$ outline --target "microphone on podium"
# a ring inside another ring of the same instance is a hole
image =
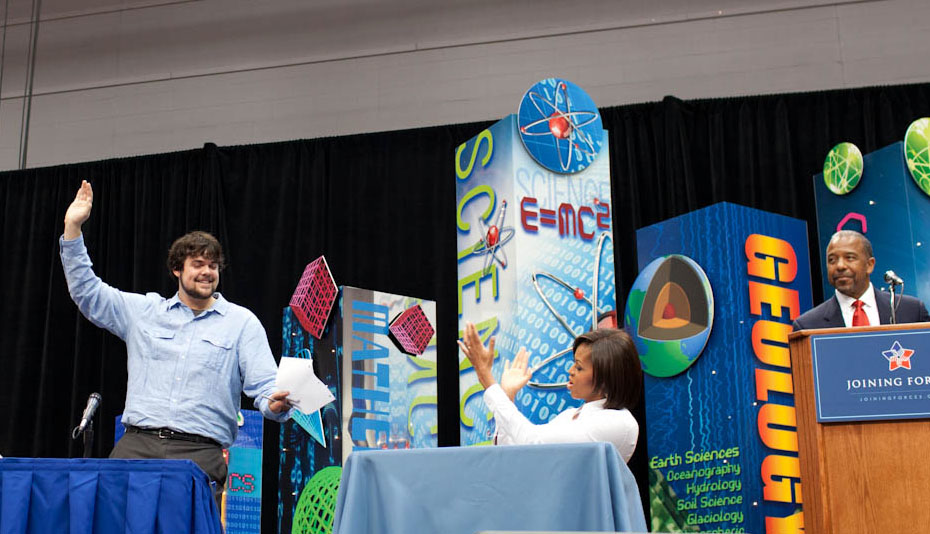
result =
[[[93,416],[99,405],[102,399],[101,395],[95,392],[90,394],[79,425],[72,430],[72,439],[76,439],[91,423]]]
[[[893,270],[889,270],[884,273],[884,281],[889,285],[890,293],[891,320],[891,324],[896,324],[896,313],[897,303],[895,293],[895,286],[903,286],[904,282],[899,276],[897,276]]]
[[[884,273],[884,282],[892,286],[899,286],[904,284],[903,280],[898,276],[897,276],[893,270],[889,270]]]

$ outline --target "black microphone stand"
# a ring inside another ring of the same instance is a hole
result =
[[[890,320],[891,324],[896,324],[896,304],[895,285],[893,282],[889,284],[890,294],[890,298],[891,316]]]
[[[95,421],[92,419],[86,428],[83,433],[83,458],[91,458],[93,446],[94,436],[94,427]]]

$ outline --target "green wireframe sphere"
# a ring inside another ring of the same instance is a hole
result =
[[[291,532],[295,534],[330,534],[332,530],[337,496],[342,470],[341,466],[328,466],[314,474],[302,491],[295,512]]]
[[[857,146],[848,142],[844,142],[832,147],[825,159],[823,167],[823,178],[828,190],[837,195],[844,195],[849,193],[858,185],[862,175],[864,165],[861,152]]]
[[[904,141],[904,152],[908,168],[914,181],[925,194],[930,195],[930,118],[921,118],[914,121],[907,129]]]

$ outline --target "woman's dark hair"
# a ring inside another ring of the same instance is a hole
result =
[[[193,231],[180,237],[174,241],[169,250],[167,260],[167,265],[169,272],[182,271],[186,258],[202,256],[217,263],[219,271],[225,267],[225,261],[220,243],[214,236],[209,233],[201,231]]]
[[[623,330],[611,328],[600,328],[580,335],[574,340],[573,351],[577,352],[580,347],[589,346],[593,377],[594,390],[603,393],[606,397],[605,409],[632,409],[638,402],[642,391],[643,375],[639,357],[634,343],[630,336]]]

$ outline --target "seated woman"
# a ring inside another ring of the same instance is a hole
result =
[[[568,390],[573,398],[586,401],[581,407],[566,409],[546,424],[533,424],[519,411],[513,402],[517,392],[528,383],[531,373],[528,368],[528,353],[522,347],[512,363],[506,361],[499,385],[492,375],[495,338],[491,339],[487,348],[482,344],[477,330],[473,324],[467,322],[464,336],[459,345],[477,373],[478,380],[485,389],[484,400],[492,411],[497,425],[496,444],[520,444],[598,442],[602,441],[612,443],[624,461],[628,462],[636,446],[639,429],[638,424],[629,410],[635,406],[641,393],[643,377],[638,355],[632,339],[622,330],[607,328],[593,330],[577,337],[573,344],[574,363],[569,372]]]

